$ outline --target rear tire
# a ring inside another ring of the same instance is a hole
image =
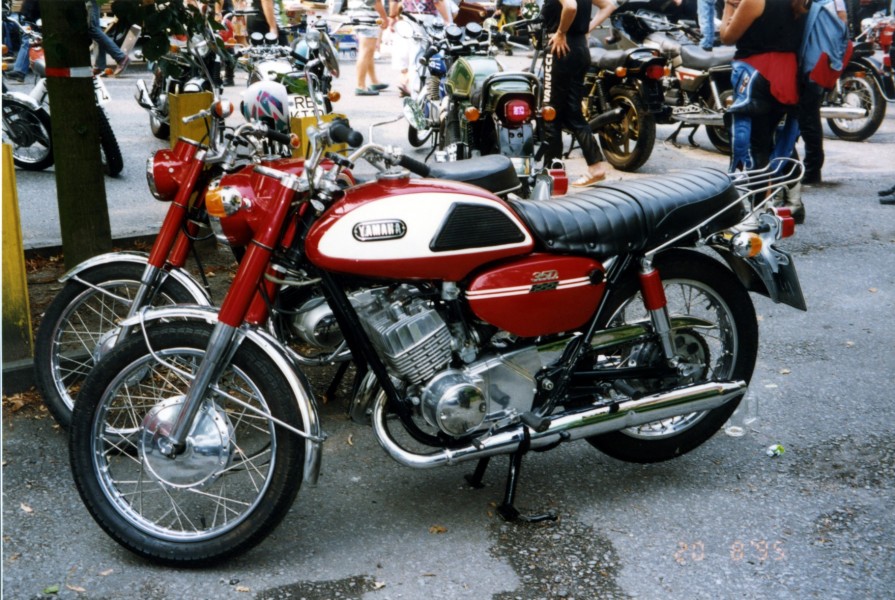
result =
[[[14,164],[23,170],[36,171],[44,170],[54,164],[54,159],[52,147],[51,126],[50,116],[42,109],[34,110],[26,104],[14,98],[4,94],[2,105],[2,112],[3,142],[11,144]]]
[[[684,365],[690,369],[689,375],[663,380],[650,379],[625,381],[626,385],[645,395],[685,385],[709,381],[738,380],[750,381],[757,356],[758,334],[756,315],[749,295],[734,273],[716,260],[699,252],[678,250],[660,254],[654,261],[664,283],[670,316],[694,316],[713,323],[714,327],[675,331],[674,341]],[[588,438],[588,442],[599,450],[619,460],[637,463],[652,463],[671,459],[691,451],[705,442],[721,428],[739,404],[740,397],[715,409],[668,419]],[[617,326],[647,318],[636,277],[629,277],[619,288],[608,308],[609,319],[599,326]],[[612,361],[620,367],[635,363],[640,366],[651,361],[663,360],[657,341],[620,346],[612,355],[605,351],[603,361]]]
[[[121,173],[123,166],[123,158],[112,128],[107,116],[104,110],[98,108],[98,119],[100,139],[100,146],[102,153],[102,161],[105,174],[114,177]]]
[[[840,80],[842,92],[842,98],[841,102],[843,106],[862,108],[868,111],[867,117],[860,119],[827,119],[827,124],[836,136],[847,141],[862,141],[872,136],[882,124],[886,110],[886,102],[872,77],[857,77],[852,73],[845,73]]]
[[[195,374],[214,326],[204,323],[177,322],[156,325],[146,330],[149,343],[161,362],[151,355],[143,335],[131,336],[100,362],[85,383],[73,415],[70,446],[72,472],[81,497],[96,522],[119,544],[147,559],[179,567],[210,564],[246,551],[263,540],[286,515],[299,489],[303,473],[304,440],[229,399],[231,395],[273,417],[301,430],[302,420],[290,386],[270,357],[252,343],[242,343],[216,383],[221,393],[208,394],[187,441],[187,450],[173,459],[161,457],[154,437],[172,424],[189,384],[173,367]]]
[[[635,171],[647,161],[653,149],[656,136],[656,125],[654,116],[645,109],[636,90],[626,88],[614,90],[610,101],[612,109],[620,106],[625,109],[625,116],[620,122],[608,125],[596,132],[607,161],[616,169],[627,172]],[[588,115],[589,120],[597,115]]]

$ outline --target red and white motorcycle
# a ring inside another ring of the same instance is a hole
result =
[[[83,385],[73,413],[70,453],[74,477],[83,501],[100,526],[118,542],[145,558],[174,565],[212,563],[257,545],[287,513],[303,481],[316,481],[326,436],[310,388],[290,352],[266,328],[272,302],[287,290],[319,285],[327,301],[319,304],[347,341],[355,361],[368,372],[350,406],[353,419],[372,425],[373,435],[392,458],[409,467],[426,468],[479,460],[472,482],[479,482],[490,457],[506,453],[512,461],[500,514],[510,520],[552,518],[549,514],[521,516],[513,504],[523,454],[580,439],[619,459],[643,463],[671,459],[700,446],[724,424],[747,391],[758,349],[758,327],[749,291],[805,310],[792,258],[774,244],[795,231],[789,212],[769,205],[787,176],[756,172],[737,179],[710,168],[604,186],[549,201],[504,200],[480,188],[456,182],[408,177],[411,161],[393,149],[367,143],[325,168],[323,147],[337,142],[360,143],[360,135],[340,121],[308,128],[313,151],[300,173],[259,165],[223,176],[205,191],[205,206],[220,237],[249,247],[221,307],[169,307],[139,312],[122,324],[136,331],[104,355]],[[344,189],[338,173],[362,158],[381,169],[378,180]],[[713,249],[720,259],[696,249]]]

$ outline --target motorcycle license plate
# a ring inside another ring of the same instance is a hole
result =
[[[310,97],[301,95],[291,95],[291,109],[290,113],[292,117],[301,118],[310,117],[314,117],[314,108]]]
[[[94,88],[97,101],[98,104],[103,105],[110,103],[111,99],[107,90],[100,77],[93,77]]]

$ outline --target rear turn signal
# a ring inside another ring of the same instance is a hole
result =
[[[753,232],[742,232],[735,235],[731,241],[731,250],[737,256],[744,258],[750,258],[760,254],[762,247],[762,241],[760,236]]]
[[[622,66],[615,68],[615,75],[620,78],[626,77],[627,73],[627,68]]]
[[[549,122],[553,121],[556,116],[556,112],[554,107],[550,106],[544,106],[541,110],[541,115],[544,121]]]
[[[465,109],[464,114],[466,119],[470,122],[475,122],[479,120],[480,114],[479,110],[475,107],[471,106]]]
[[[331,102],[338,102],[341,98],[341,94],[337,91],[333,90],[328,93],[328,97]]]
[[[234,106],[232,102],[225,100],[221,100],[213,104],[212,110],[217,118],[225,119],[231,115],[234,111]]]

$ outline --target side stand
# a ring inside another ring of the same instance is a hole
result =
[[[523,456],[527,453],[530,446],[530,436],[527,428],[524,428],[524,441],[516,451],[509,456],[509,466],[504,498],[502,503],[497,509],[498,514],[505,520],[509,522],[516,522],[520,521],[532,523],[547,521],[556,521],[558,517],[555,513],[549,511],[544,513],[524,515],[514,506],[517,485]],[[474,488],[483,488],[482,479],[490,461],[490,457],[486,457],[479,460],[474,473],[466,476],[468,483]]]
[[[688,142],[693,147],[699,147],[699,144],[695,142],[694,137],[700,125],[698,124],[688,124],[682,121],[674,131],[665,141],[670,141],[675,148],[680,148],[681,145],[676,138],[684,127],[692,129],[688,136]]]
[[[342,381],[347,370],[351,364],[351,361],[344,361],[339,365],[338,369],[324,395],[325,401],[328,402],[335,399],[336,393]]]

